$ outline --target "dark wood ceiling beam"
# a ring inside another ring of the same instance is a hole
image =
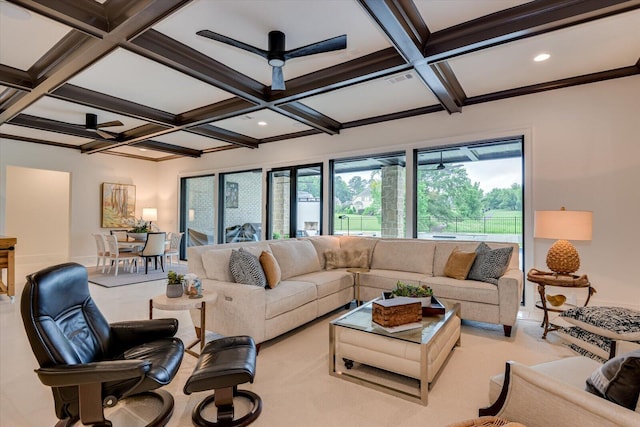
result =
[[[39,84],[50,76],[60,64],[64,64],[68,60],[73,57],[74,53],[77,49],[82,49],[85,44],[92,41],[91,37],[79,32],[72,31],[67,34],[47,52],[29,69],[29,73],[33,78],[35,85]]]
[[[412,68],[410,64],[406,63],[394,48],[387,48],[352,60],[286,81],[286,90],[273,93],[269,100],[271,104],[277,105],[300,100],[304,98],[361,83]]]
[[[6,65],[0,64],[0,84],[6,86],[26,91],[30,91],[33,87],[33,81],[29,73],[25,71],[14,68]]]
[[[0,133],[0,139],[15,140],[15,141],[35,143],[37,144],[53,146],[65,148],[75,149],[79,150],[79,147],[75,145],[57,142],[35,138],[8,134],[4,133]]]
[[[103,140],[97,133],[86,129],[81,126],[53,120],[47,119],[25,114],[20,114],[6,123],[20,126],[45,131],[60,133],[83,138],[96,139]]]
[[[132,40],[127,47],[135,52],[190,76],[215,86],[225,91],[257,104],[264,102],[266,89],[264,85],[203,54],[198,51],[175,40],[155,30],[149,30]]]
[[[412,0],[358,0],[364,9],[375,21],[380,28],[384,31],[391,42],[406,61],[412,65],[419,76],[430,89],[449,113],[461,112],[464,99],[463,93],[453,92],[453,86],[442,80],[440,75],[426,62],[422,53],[423,48],[429,37],[429,31]]]
[[[307,125],[311,127],[331,135],[339,134],[341,124],[337,121],[299,102],[292,102],[273,108],[278,112],[292,119]]]
[[[0,111],[6,108],[14,102],[21,97],[25,95],[25,92],[18,89],[12,88],[7,88],[0,93]]]
[[[516,88],[467,98],[466,105],[472,105],[526,95],[552,90],[560,89],[578,85],[594,83],[612,79],[640,75],[640,65],[636,64],[631,66],[573,77]]]
[[[258,148],[260,140],[248,136],[239,134],[228,130],[210,125],[199,125],[201,126],[192,127],[184,130],[192,133],[230,143],[235,145],[253,149]]]
[[[202,151],[174,145],[152,140],[146,140],[141,142],[131,145],[137,148],[142,148],[157,151],[164,152],[175,155],[191,157],[196,158],[202,156]]]
[[[176,116],[170,113],[112,96],[81,87],[69,84],[66,84],[53,91],[50,95],[55,98],[120,114],[130,116],[139,119],[165,125],[172,126],[176,124]]]
[[[145,0],[144,9],[140,10],[140,5],[135,2],[127,2],[129,9],[136,12],[120,25],[112,30],[105,39],[87,37],[87,40],[59,61],[48,71],[47,76],[34,87],[31,92],[0,113],[0,125],[18,114],[42,96],[47,94],[65,83],[78,73],[141,31],[148,28],[160,19],[166,16],[179,6],[188,3],[190,0]],[[54,17],[60,14],[57,0],[41,0]],[[71,0],[65,0],[62,5],[68,5]],[[26,2],[30,3],[41,5],[35,2]]]
[[[424,48],[423,54],[429,62],[441,61],[450,58],[478,50],[575,25],[602,18],[610,15],[627,12],[640,7],[640,0],[538,0],[507,9],[466,22],[443,30],[432,33]]]
[[[263,107],[240,98],[235,97],[213,104],[195,109],[181,114],[177,116],[177,125],[197,126],[211,122],[213,119],[218,120],[222,120],[228,118],[246,114],[262,109]]]

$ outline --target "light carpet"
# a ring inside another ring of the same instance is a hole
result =
[[[387,427],[443,426],[462,420],[476,418],[478,409],[489,405],[488,394],[490,377],[503,372],[506,360],[514,360],[530,365],[576,355],[551,334],[547,340],[543,340],[539,321],[519,320],[510,338],[503,337],[502,326],[463,321],[461,347],[456,347],[429,391],[429,405],[425,406],[329,376],[328,348],[329,344],[328,321],[344,313],[340,310],[262,345],[257,361],[255,383],[240,386],[255,392],[263,398],[263,411],[254,426],[295,426],[316,427],[348,426]],[[169,426],[190,426],[192,408],[206,396],[206,392],[184,395],[181,390],[197,362],[193,356],[185,355],[179,374],[169,386],[165,387],[175,397],[175,411]],[[180,335],[188,343],[193,337],[191,328],[181,329]],[[212,412],[210,420],[216,419]]]
[[[152,269],[150,264],[147,275],[144,271],[144,265],[139,270],[139,272],[130,272],[125,269],[120,268],[116,277],[114,267],[109,275],[105,268],[105,274],[101,272],[102,268],[98,269],[94,267],[88,267],[89,278],[89,282],[93,283],[97,285],[109,288],[159,280],[166,279],[168,271],[172,270],[179,274],[187,274],[187,265],[174,263],[170,266],[164,265],[164,273],[160,267],[156,270]]]

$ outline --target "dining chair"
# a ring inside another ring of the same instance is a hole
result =
[[[97,257],[96,270],[98,270],[102,262],[102,273],[104,273],[109,256],[109,252],[106,248],[105,239],[102,233],[97,233],[92,234],[94,238],[96,243]]]
[[[130,271],[133,271],[134,264],[136,268],[136,273],[138,270],[138,254],[134,252],[119,252],[117,236],[113,235],[103,235],[106,241],[109,254],[108,259],[110,262],[109,268],[106,274],[110,274],[112,266],[115,266],[115,276],[117,276],[120,262],[122,262],[124,268],[130,267]]]
[[[148,274],[148,263],[152,258],[154,261],[155,269],[157,269],[159,258],[162,271],[164,272],[164,263],[166,240],[166,232],[148,232],[147,239],[145,245],[141,251],[136,254],[145,259],[145,274]]]
[[[115,235],[116,236],[118,241],[123,242],[127,242],[128,240],[128,235],[126,230],[111,230],[110,233],[111,235]]]
[[[177,259],[178,264],[180,264],[180,247],[182,238],[184,234],[183,232],[178,233],[172,232],[169,239],[169,247],[165,251],[165,258],[169,265],[172,265],[172,259],[174,256],[178,258]]]

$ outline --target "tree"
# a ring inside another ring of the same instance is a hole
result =
[[[522,193],[521,184],[513,183],[510,188],[494,188],[485,196],[484,202],[487,208],[491,209],[514,210],[521,210],[522,206]]]
[[[350,189],[352,193],[352,197],[353,197],[361,193],[365,189],[367,184],[367,180],[359,176],[354,176],[349,180],[348,184]]]
[[[351,191],[347,183],[343,180],[341,176],[337,175],[334,181],[334,197],[340,201],[343,204],[352,200],[352,196]]]

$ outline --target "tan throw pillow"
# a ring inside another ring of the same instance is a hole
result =
[[[280,283],[281,279],[281,270],[279,265],[276,259],[272,253],[266,251],[262,251],[260,257],[259,255],[259,260],[262,267],[266,276],[267,284],[269,288],[274,288]]]
[[[472,266],[476,256],[476,252],[462,252],[456,247],[451,253],[445,266],[444,273],[445,276],[460,280],[465,280]]]
[[[369,249],[340,249],[338,250],[333,250],[325,251],[326,269],[347,268],[369,268]]]

